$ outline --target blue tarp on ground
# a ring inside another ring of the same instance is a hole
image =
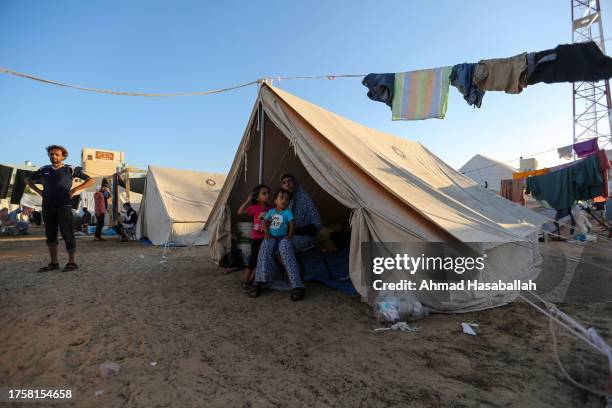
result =
[[[349,247],[335,252],[326,252],[324,255],[330,270],[329,272],[326,270],[324,262],[321,258],[321,254],[314,252],[303,258],[304,274],[305,281],[315,281],[336,290],[349,294],[358,294],[349,277]]]

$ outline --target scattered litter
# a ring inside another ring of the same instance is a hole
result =
[[[376,332],[380,332],[392,330],[392,331],[413,332],[417,332],[421,330],[421,328],[420,327],[412,326],[408,325],[406,322],[402,321],[403,322],[398,322],[394,324],[389,327],[383,328],[378,328],[373,330]]]
[[[474,328],[479,326],[475,323],[468,323],[462,322],[461,324],[463,331],[463,333],[474,336],[478,335],[477,334]]]
[[[96,390],[95,393],[96,396],[99,396],[104,394],[104,390]]]
[[[167,260],[163,259],[162,260],[161,259],[159,263],[162,264],[167,262]]]
[[[425,307],[418,301],[396,298],[387,295],[382,301],[378,301],[374,310],[377,320],[381,323],[387,322],[390,323],[394,323],[403,320],[412,321],[421,319],[429,314],[429,309]]]
[[[156,366],[157,365],[157,361],[153,361],[151,362],[150,363],[151,366]]]
[[[142,255],[139,255],[140,260],[141,259],[144,259],[145,258],[144,255],[140,254]]]
[[[119,373],[120,369],[120,365],[118,363],[110,362],[106,362],[101,364],[99,368],[100,376],[104,377],[108,377],[115,374]]]

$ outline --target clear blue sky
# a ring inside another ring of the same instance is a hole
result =
[[[267,76],[314,74],[390,72],[427,68],[550,48],[570,41],[570,1],[552,0],[530,1],[389,1],[374,7],[371,1],[252,1],[234,2],[109,0],[104,2],[66,1],[0,0],[0,66],[66,82],[101,88],[149,92],[165,92],[214,89]],[[256,96],[256,86],[220,95],[164,99],[142,98],[89,94],[0,74],[0,162],[20,163],[28,159],[37,164],[46,164],[44,146],[52,143],[65,144],[73,154],[67,162],[77,164],[81,147],[88,146],[125,151],[128,163],[139,166],[156,165],[213,171],[228,171]],[[572,143],[571,85],[535,85],[516,95],[488,92],[480,110],[469,107],[452,87],[446,119],[415,122],[391,122],[389,109],[383,104],[370,101],[358,79],[338,79],[334,81],[281,81],[281,88],[349,118],[387,132],[418,141],[456,168],[478,152],[502,161]],[[612,9],[604,5],[604,30]]]

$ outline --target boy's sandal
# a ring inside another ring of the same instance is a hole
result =
[[[78,265],[75,263],[70,262],[66,264],[66,265],[62,271],[64,272],[71,271],[78,269]]]
[[[240,283],[241,287],[242,290],[246,293],[249,291],[252,286],[252,285],[250,282],[242,280]]]
[[[261,285],[257,284],[253,284],[249,289],[247,293],[249,297],[254,298],[258,298],[261,293],[261,289],[262,291]]]
[[[295,288],[291,290],[291,294],[290,299],[292,301],[299,301],[303,300],[305,296],[305,292],[304,288]]]
[[[60,269],[59,268],[59,263],[49,263],[47,266],[39,268],[38,271],[39,272],[46,272],[56,270]]]

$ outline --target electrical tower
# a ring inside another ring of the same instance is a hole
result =
[[[573,139],[575,143],[597,137],[601,148],[612,149],[612,127],[610,110],[612,107],[609,80],[595,82],[579,82],[573,83]],[[571,0],[572,10],[572,43],[594,41],[605,54],[605,41],[602,22],[600,4],[600,0]]]

